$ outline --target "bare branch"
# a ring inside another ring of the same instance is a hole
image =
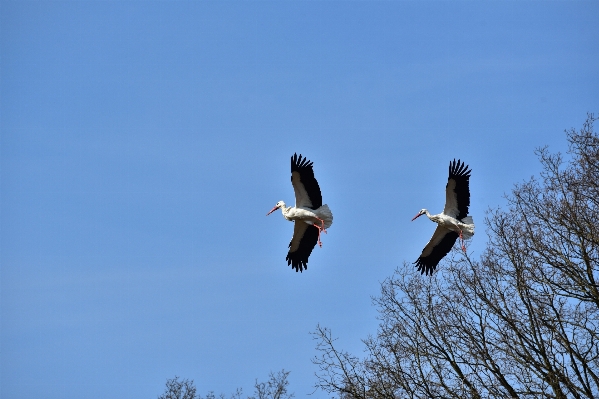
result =
[[[376,334],[365,340],[366,356],[360,359],[336,348],[329,330],[319,326],[314,334],[320,354],[314,361],[320,368],[317,387],[344,398],[589,398],[599,397],[599,248],[599,139],[593,129],[594,116],[590,114],[582,130],[566,132],[570,147],[568,159],[545,148],[536,151],[544,170],[539,177],[515,186],[508,200],[508,209],[490,211],[486,219],[490,240],[484,253],[477,261],[456,250],[433,277],[424,277],[415,272],[412,265],[404,264],[393,276],[382,283],[380,296],[373,300],[379,311],[379,328]]]

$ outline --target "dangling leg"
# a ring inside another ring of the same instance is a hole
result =
[[[327,232],[325,228],[325,221],[317,217],[314,217],[321,222],[321,226],[320,226],[317,224],[312,223],[312,227],[313,226],[318,229],[318,243],[319,247],[322,247],[322,243],[320,239],[320,235],[322,231],[323,232],[326,234]]]
[[[464,238],[463,240],[462,230],[460,230],[459,239],[460,237],[462,249],[465,253],[466,252],[466,248],[464,244]]]
[[[326,235],[327,233],[327,232],[325,228],[325,224],[324,220],[321,219],[317,217],[315,218],[317,219],[321,222],[322,226],[322,227],[319,228],[319,231],[321,231],[325,233]]]
[[[320,226],[313,224],[314,227],[318,229],[318,243],[319,247],[322,247],[322,243],[320,239],[320,235],[323,230]],[[326,234],[326,231],[325,232]]]

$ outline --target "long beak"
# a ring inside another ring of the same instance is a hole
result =
[[[276,206],[274,208],[269,211],[266,215],[267,216],[274,212],[275,211],[280,207]]]
[[[419,213],[410,221],[413,221],[419,217],[423,215],[420,213]]]

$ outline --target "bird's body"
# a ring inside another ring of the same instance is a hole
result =
[[[426,209],[422,209],[412,220],[422,215],[426,215],[430,220],[438,224],[436,229],[428,244],[424,248],[420,256],[415,263],[420,272],[426,274],[432,274],[440,261],[451,249],[458,238],[469,239],[474,235],[474,223],[472,217],[467,215],[470,203],[469,180],[471,172],[463,162],[450,161],[448,182],[446,186],[446,204],[443,212],[433,216]]]
[[[432,221],[438,224],[439,227],[455,232],[459,234],[461,233],[464,239],[470,239],[474,234],[474,226],[472,218],[468,216],[461,221],[451,216],[442,213],[434,215],[431,215],[425,208],[420,212],[423,212]]]
[[[280,208],[285,219],[291,221],[301,221],[310,225],[320,225],[326,230],[332,223],[332,214],[327,204],[323,205],[317,209],[298,207],[287,207],[284,201],[280,201]],[[325,222],[323,227],[321,221]]]
[[[291,180],[294,190],[297,204],[293,207],[287,207],[284,201],[279,201],[267,215],[280,208],[285,219],[294,222],[294,233],[289,246],[289,250],[286,259],[293,269],[300,272],[307,268],[308,259],[314,247],[318,243],[321,247],[320,232],[326,233],[326,229],[332,225],[333,216],[327,204],[322,204],[322,197],[319,185],[313,175],[313,163],[295,153],[291,160]]]

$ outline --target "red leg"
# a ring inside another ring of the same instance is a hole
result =
[[[466,251],[466,246],[465,248],[462,232],[462,230],[460,230],[459,238],[461,239],[462,249],[465,253]]]
[[[323,227],[316,225],[318,224],[312,224],[314,227],[318,229],[318,243],[319,247],[322,247],[322,243],[320,239],[320,235],[322,231],[323,232],[326,234],[327,232],[324,226],[325,226],[324,220],[320,219],[321,218],[315,217],[321,222],[322,226]]]
[[[317,217],[315,218],[317,219],[321,222],[322,226],[322,227],[319,228],[319,231],[321,231],[325,233],[326,234],[327,232],[324,226],[325,226],[324,220],[321,219]]]
[[[318,229],[318,243],[319,247],[322,247],[322,243],[320,239],[320,235],[322,230],[323,230],[320,226],[314,225],[313,226]],[[325,232],[326,234],[326,231]]]

